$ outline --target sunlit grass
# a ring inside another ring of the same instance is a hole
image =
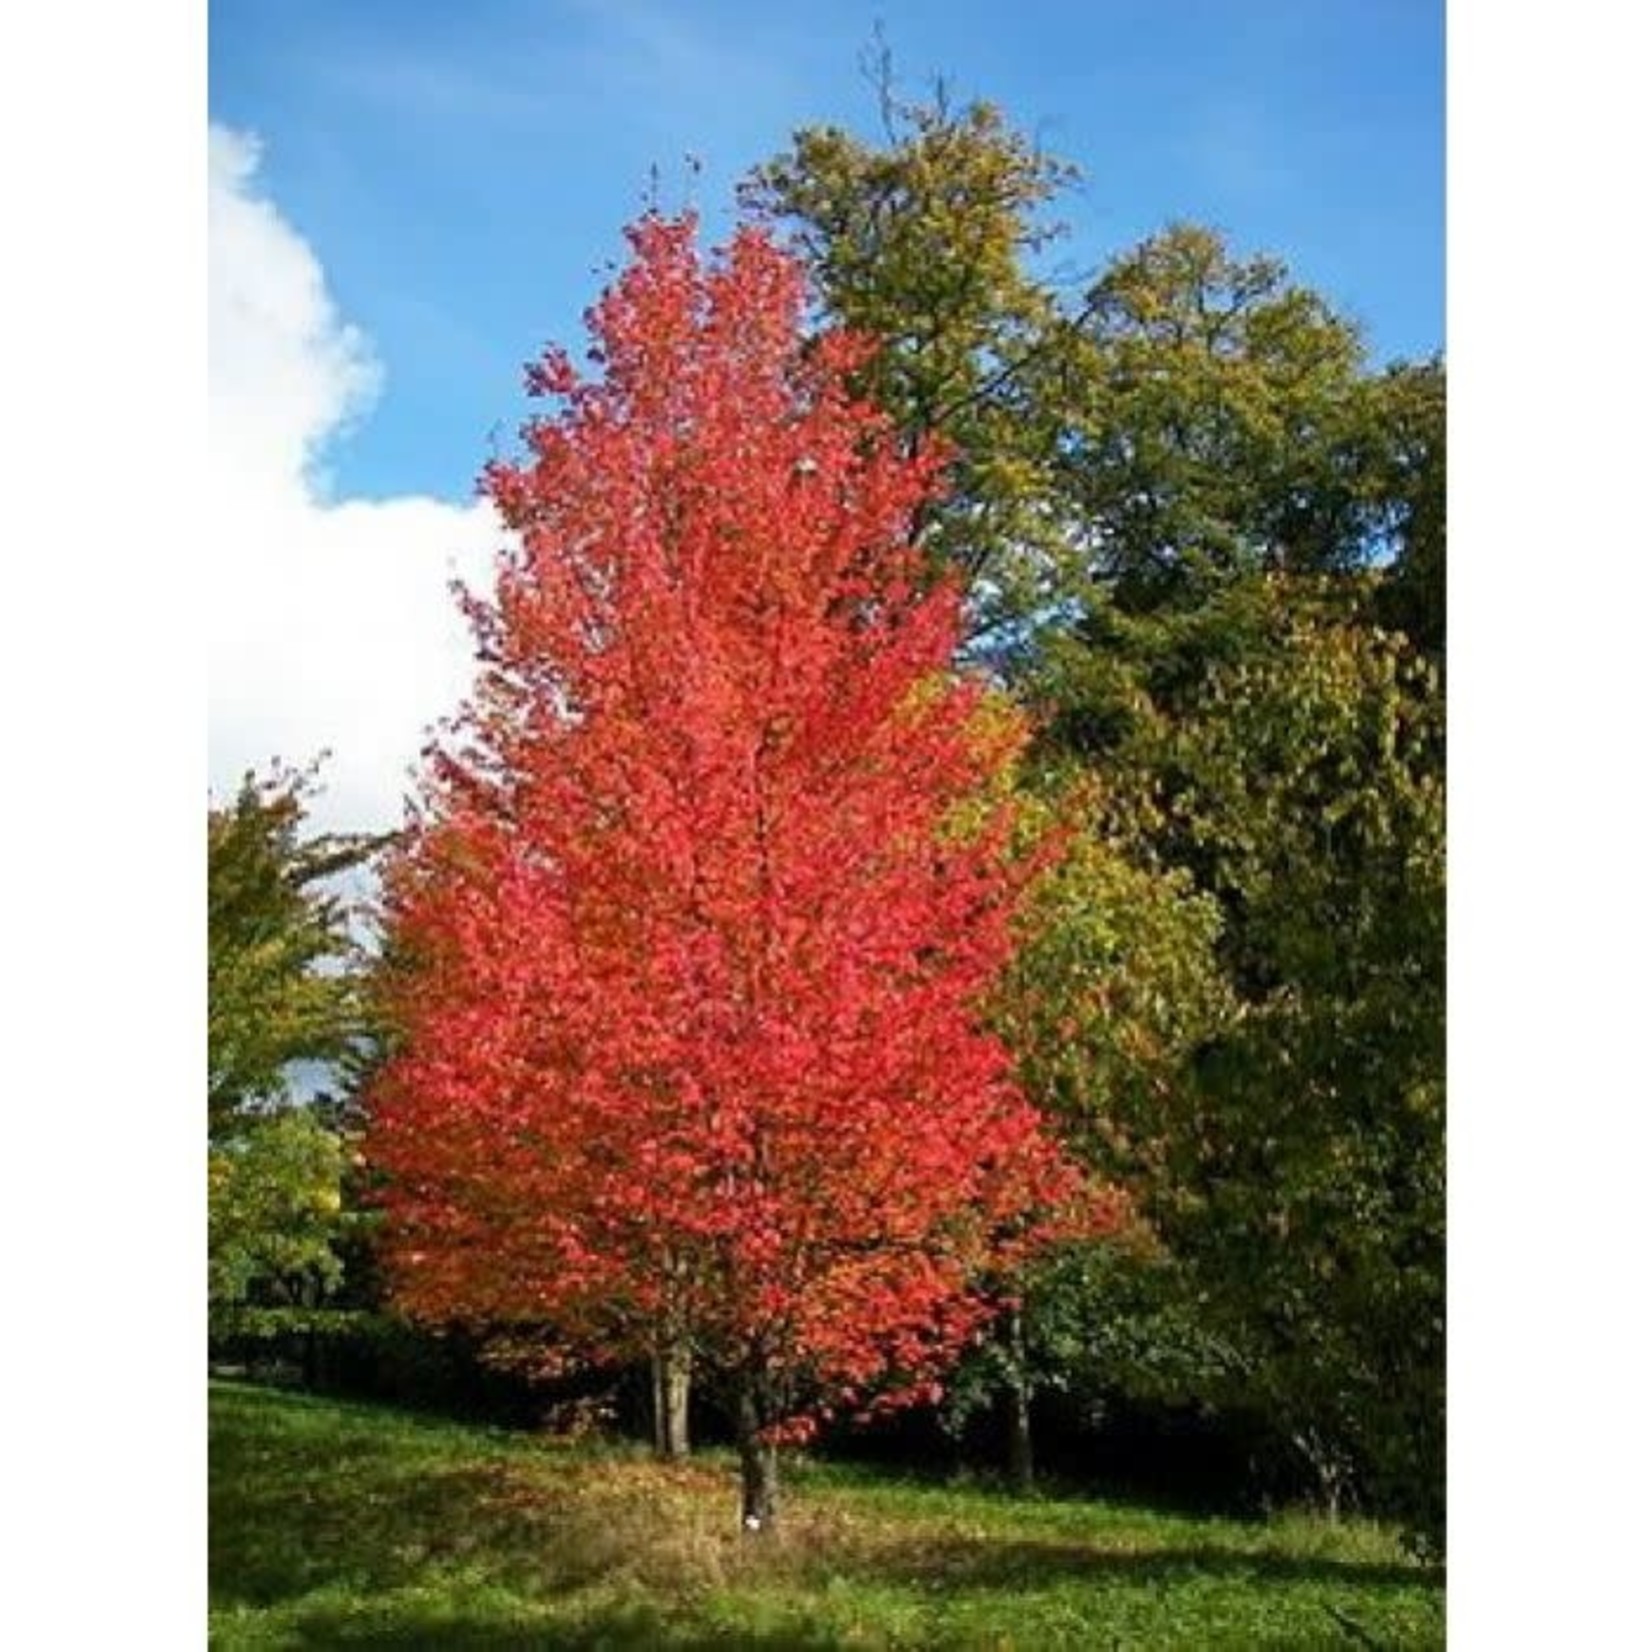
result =
[[[739,1533],[733,1464],[717,1453],[674,1468],[622,1447],[571,1446],[366,1407],[220,1383],[211,1393],[211,1644],[224,1648],[864,1647],[1119,1648],[1415,1647],[1443,1645],[1443,1586],[1439,1574],[1407,1563],[1389,1535],[1374,1526],[1293,1518],[1254,1524],[1182,1517],[1096,1501],[1011,1498],[986,1490],[923,1484],[830,1464],[793,1464],[781,1531],[755,1542]]]

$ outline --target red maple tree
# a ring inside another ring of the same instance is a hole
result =
[[[434,758],[425,798],[387,881],[398,1047],[372,1093],[371,1156],[386,1176],[387,1250],[400,1303],[429,1319],[552,1325],[566,1346],[611,1359],[679,1345],[728,1400],[742,1450],[747,1525],[774,1518],[776,1446],[834,1406],[922,1395],[987,1313],[975,1282],[1009,1265],[1070,1182],[980,1011],[1009,950],[1011,911],[1030,864],[1010,851],[1006,776],[1024,734],[1014,714],[950,668],[961,625],[956,588],[926,580],[912,534],[916,511],[937,487],[938,456],[907,453],[880,416],[845,387],[865,347],[841,333],[804,341],[805,282],[797,262],[753,228],[705,259],[691,218],[648,216],[627,233],[635,256],[589,315],[591,376],[553,349],[528,373],[555,410],[527,426],[525,461],[490,466],[484,484],[520,544],[502,555],[494,597],[470,603],[483,665],[475,694]]]

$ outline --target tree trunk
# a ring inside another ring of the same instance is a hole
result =
[[[1005,1335],[1008,1354],[1007,1429],[1008,1468],[1012,1489],[1019,1494],[1029,1494],[1034,1488],[1034,1465],[1031,1420],[1031,1389],[1026,1366],[1026,1352],[1021,1312],[1018,1308],[1011,1311],[1006,1322]]]
[[[1321,1512],[1333,1523],[1340,1521],[1343,1510],[1343,1494],[1348,1477],[1346,1465],[1340,1456],[1325,1444],[1317,1430],[1309,1429],[1294,1434],[1294,1441],[1307,1460],[1317,1480],[1318,1493],[1316,1501]]]
[[[1007,1447],[1009,1475],[1012,1488],[1017,1494],[1030,1494],[1034,1488],[1035,1478],[1031,1428],[1030,1397],[1024,1377],[1012,1378],[1009,1394]]]
[[[319,1386],[319,1359],[317,1334],[310,1316],[317,1304],[319,1294],[314,1279],[305,1278],[299,1287],[297,1305],[303,1312],[304,1328],[300,1334],[301,1385],[307,1392],[316,1392]]]
[[[748,1377],[742,1384],[737,1401],[736,1429],[742,1480],[741,1522],[744,1532],[755,1534],[771,1530],[777,1522],[779,1499],[778,1452],[773,1441],[763,1437],[763,1428],[769,1420],[760,1402],[759,1383]]]
[[[689,1405],[691,1381],[691,1354],[680,1339],[665,1339],[656,1347],[652,1362],[654,1442],[656,1454],[666,1461],[686,1459],[690,1452]]]

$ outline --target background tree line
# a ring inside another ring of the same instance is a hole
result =
[[[1322,1500],[1394,1514],[1432,1543],[1443,1538],[1445,384],[1441,360],[1372,364],[1356,328],[1275,259],[1238,250],[1209,228],[1179,223],[1112,257],[1080,292],[1063,291],[1041,273],[1056,201],[1075,176],[988,105],[902,104],[885,89],[881,142],[810,128],[747,180],[745,206],[791,239],[809,267],[822,325],[841,321],[880,340],[859,381],[913,443],[939,436],[949,445],[951,492],[921,520],[918,543],[933,568],[960,568],[970,600],[965,659],[1029,708],[1040,734],[1020,766],[1021,808],[1068,825],[1070,849],[1023,909],[1020,948],[992,1009],[1028,1093],[1076,1154],[1131,1195],[1136,1220],[1124,1235],[1067,1245],[1015,1283],[1016,1305],[953,1381],[947,1416],[960,1427],[973,1407],[1001,1416],[1015,1475],[1032,1478],[1037,1417],[1163,1406],[1236,1421],[1302,1470]],[[351,1096],[395,1027],[374,1013],[376,962],[354,946],[332,879],[371,856],[372,843],[303,837],[304,777],[279,773],[209,815],[211,1291],[217,1337],[316,1335],[326,1304],[374,1305],[372,1252],[353,1170]],[[341,1098],[293,1102],[293,1062],[325,1063]]]

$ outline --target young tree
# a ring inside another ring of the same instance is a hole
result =
[[[313,776],[276,765],[262,780],[249,772],[233,801],[208,810],[208,1130],[215,1140],[243,1128],[261,1107],[286,1096],[292,1065],[302,1062],[336,1065],[351,1060],[367,1031],[344,902],[327,884],[367,860],[376,842],[361,836],[304,836],[305,807]]]
[[[309,1107],[291,1107],[251,1121],[230,1139],[209,1148],[209,1305],[216,1323],[232,1323],[236,1311],[249,1306],[278,1309],[314,1307],[343,1281],[344,1265],[340,1250],[350,1219],[342,1204],[349,1149],[344,1139]]]
[[[389,875],[388,919],[402,965],[389,986],[400,1042],[375,1087],[369,1152],[384,1173],[392,1277],[405,1308],[431,1320],[553,1325],[562,1344],[608,1359],[686,1347],[731,1408],[742,1456],[744,1521],[755,1530],[776,1518],[777,1446],[838,1405],[895,1404],[923,1393],[988,1312],[975,1283],[1010,1264],[1073,1184],[983,1020],[986,996],[1010,952],[1013,901],[1037,857],[1011,854],[1007,774],[1023,737],[1015,714],[948,670],[960,633],[956,587],[925,580],[911,522],[936,485],[939,456],[908,445],[846,383],[868,349],[840,332],[804,341],[802,268],[752,227],[709,262],[696,251],[694,221],[647,217],[628,233],[635,257],[590,314],[592,378],[555,350],[530,370],[530,388],[560,405],[527,428],[528,460],[489,468],[485,486],[521,544],[502,558],[494,599],[471,604],[484,666],[477,693],[435,759],[426,805]]]
[[[332,881],[360,865],[376,845],[367,837],[306,834],[304,817],[314,773],[275,766],[261,779],[249,773],[233,800],[208,810],[208,1297],[213,1333],[299,1334],[314,1348],[306,1320],[343,1282],[343,1249],[354,1219],[343,1203],[350,1146],[333,1117],[295,1094],[292,1068],[304,1062],[335,1073],[352,1070],[367,1050],[370,1030],[345,902]]]

